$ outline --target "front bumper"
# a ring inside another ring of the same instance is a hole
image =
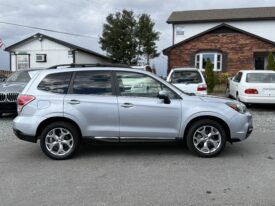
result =
[[[17,103],[15,102],[0,102],[0,113],[17,113]]]
[[[34,136],[27,135],[22,132],[21,131],[14,128],[13,127],[13,131],[16,136],[20,139],[26,141],[35,143],[37,142],[37,138]]]
[[[244,140],[248,138],[251,134],[253,130],[253,124],[252,115],[248,112],[247,112],[244,114],[238,113],[232,118],[230,122],[231,122],[230,126],[231,130],[231,142],[239,142]]]

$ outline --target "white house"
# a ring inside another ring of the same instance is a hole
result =
[[[95,63],[110,63],[111,60],[107,57],[101,54],[95,52],[61,40],[39,33],[36,34],[14,44],[4,49],[10,53],[10,67],[11,71],[16,71],[21,69],[36,68],[46,68],[55,65],[63,64],[80,63],[94,64]]]

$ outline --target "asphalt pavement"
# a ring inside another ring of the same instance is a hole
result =
[[[219,157],[208,159],[199,158],[190,154],[188,150],[180,144],[102,144],[84,143],[76,156],[72,159],[64,161],[54,161],[48,158],[41,152],[39,144],[28,143],[17,139],[13,134],[11,129],[13,116],[6,116],[0,119],[0,205],[27,205],[95,205],[99,206],[160,205],[267,205],[275,205],[275,107],[259,106],[250,108],[254,118],[254,131],[249,139],[240,143],[228,144],[224,151]]]

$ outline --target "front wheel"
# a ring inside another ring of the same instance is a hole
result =
[[[69,123],[65,122],[56,122],[47,126],[43,131],[41,135],[40,141],[40,145],[43,152],[49,157],[56,160],[64,160],[70,158],[75,152],[79,142],[80,135],[78,131],[74,126]]]
[[[214,157],[221,153],[225,147],[227,138],[226,133],[222,125],[221,125],[217,122],[213,120],[207,119],[203,120],[200,120],[196,122],[190,127],[186,137],[187,139],[187,145],[189,150],[199,156],[207,158],[208,157]]]

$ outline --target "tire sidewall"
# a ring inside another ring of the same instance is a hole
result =
[[[74,126],[69,123],[65,122],[58,122],[48,125],[42,132],[40,138],[40,146],[42,150],[44,153],[45,154],[52,159],[59,160],[63,160],[68,159],[73,156],[78,146],[79,142],[79,136],[80,136],[77,130]],[[48,151],[47,147],[46,149],[45,139],[48,132],[55,128],[64,128],[70,131],[72,135],[74,142],[73,147],[70,152],[66,154],[61,156],[55,155]]]
[[[223,150],[226,144],[227,138],[225,130],[222,125],[217,122],[213,120],[207,119],[203,120],[200,120],[194,123],[193,124],[189,129],[189,130],[187,133],[186,140],[188,148],[190,151],[201,157],[206,157],[204,158],[210,157],[214,157],[221,153]],[[214,127],[220,132],[221,136],[221,144],[220,146],[215,152],[208,154],[203,153],[198,150],[195,146],[193,142],[193,137],[196,130],[202,126],[204,126],[205,125],[209,125]]]

